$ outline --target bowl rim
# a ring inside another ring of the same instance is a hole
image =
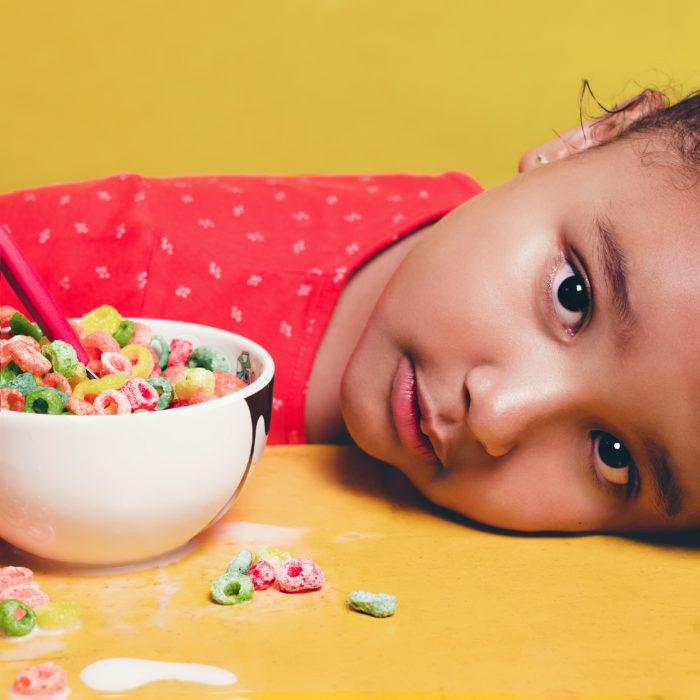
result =
[[[192,405],[178,407],[178,411],[206,411],[211,410],[212,403],[222,406],[222,402],[230,403],[241,400],[253,395],[268,386],[274,377],[276,368],[274,360],[270,353],[261,345],[247,336],[214,326],[173,319],[126,316],[129,320],[147,325],[155,323],[172,323],[189,328],[193,334],[197,334],[197,329],[204,329],[229,336],[250,346],[252,350],[263,358],[263,370],[260,376],[247,386],[232,393],[212,400]],[[30,420],[49,418],[53,420],[62,420],[79,418],[84,419],[102,419],[102,416],[91,415],[79,416],[65,414],[53,415],[49,414],[27,413],[20,411],[2,410],[2,418],[10,416],[24,416]],[[130,420],[138,415],[142,419],[146,416],[169,415],[168,410],[161,411],[149,411],[145,413],[116,414],[110,415],[110,419]]]

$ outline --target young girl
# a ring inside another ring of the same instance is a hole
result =
[[[0,220],[7,225],[70,315],[79,315],[99,304],[112,304],[126,316],[165,317],[210,324],[250,336],[272,351],[277,368],[270,442],[341,442],[351,438],[366,452],[399,468],[432,501],[490,525],[522,530],[675,530],[700,526],[700,378],[698,242],[700,238],[700,95],[694,94],[670,108],[661,94],[648,91],[621,107],[524,155],[521,175],[487,192],[463,174],[308,177],[234,177],[151,179],[127,175],[0,196]],[[5,283],[0,304],[19,305]]]

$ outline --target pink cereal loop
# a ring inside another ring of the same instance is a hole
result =
[[[8,566],[0,567],[0,590],[23,583],[30,583],[33,579],[33,571],[27,567],[15,566]]]
[[[93,403],[93,407],[97,415],[124,414],[128,414],[132,412],[130,403],[127,397],[117,390],[112,389],[99,393]]]
[[[155,388],[144,379],[140,378],[133,378],[126,381],[119,391],[127,398],[132,410],[143,409],[153,411],[159,399],[159,395]]]
[[[101,354],[102,376],[107,375],[125,375],[130,376],[132,372],[132,365],[130,360],[119,352],[106,352]]]
[[[8,324],[9,320],[17,311],[15,308],[8,305],[2,305],[0,308],[0,326],[4,326]]]
[[[168,368],[174,366],[185,365],[193,350],[193,344],[185,339],[175,338],[170,341],[170,354],[168,360]]]
[[[34,375],[42,375],[50,371],[52,368],[51,362],[38,351],[24,343],[20,344],[15,342],[14,346],[11,339],[6,347],[9,348],[9,352],[12,359],[24,372],[30,372]]]
[[[54,662],[45,662],[20,671],[15,677],[11,689],[14,695],[18,697],[27,697],[46,698],[58,696],[67,689],[67,675],[64,669]]]
[[[150,327],[144,324],[138,322],[134,322],[134,331],[129,344],[136,344],[148,346],[150,342],[152,333]]]
[[[23,410],[24,402],[24,397],[20,391],[14,388],[8,387],[0,389],[0,410],[18,411],[18,412]]]
[[[96,411],[91,403],[85,400],[74,396],[71,396],[66,403],[66,409],[77,415],[95,415]]]
[[[52,387],[71,395],[72,389],[66,377],[56,372],[50,372],[41,379],[41,384],[48,387]]]

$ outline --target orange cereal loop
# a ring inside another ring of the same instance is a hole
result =
[[[66,403],[66,409],[76,415],[95,415],[97,412],[91,403],[85,400],[74,396],[71,396]]]
[[[173,386],[178,381],[180,377],[188,368],[184,365],[174,365],[176,366],[167,367],[163,372],[163,376],[168,379]]]
[[[220,370],[214,370],[213,372],[215,380],[214,396],[219,397],[233,393],[247,386],[247,383],[242,379],[231,373]]]
[[[0,305],[0,326],[4,326],[8,324],[9,320],[17,311],[16,309],[8,305]]]
[[[129,343],[147,346],[150,344],[152,333],[151,328],[144,324],[138,322],[134,322],[134,331]]]
[[[22,411],[24,406],[24,397],[20,391],[13,388],[8,387],[0,389],[0,410]]]
[[[85,336],[82,342],[83,346],[92,360],[99,360],[102,354],[106,352],[120,352],[120,347],[117,341],[110,335],[102,331],[96,331]]]
[[[22,345],[36,350],[40,350],[41,346],[39,342],[33,338],[29,336],[23,335],[13,335],[10,339],[11,346],[18,345]]]
[[[192,405],[205,402],[216,398],[214,394],[210,391],[198,391],[190,396],[187,400],[188,404]]]
[[[53,387],[70,395],[72,389],[68,379],[58,372],[50,372],[41,379],[41,382],[44,386]]]
[[[34,375],[42,375],[51,371],[52,367],[51,362],[38,351],[28,345],[17,343],[13,345],[11,340],[8,345],[12,359],[24,372],[30,372]]]

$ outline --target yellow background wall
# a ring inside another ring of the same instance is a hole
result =
[[[700,87],[700,4],[695,0],[669,2],[598,0],[475,1],[471,0],[41,0],[30,1],[0,0],[0,191],[129,170],[154,175],[217,172],[313,173],[320,172],[470,170],[487,186],[513,175],[520,152],[577,123],[580,80],[589,78],[600,100],[607,106],[643,87],[676,84],[679,94]]]

